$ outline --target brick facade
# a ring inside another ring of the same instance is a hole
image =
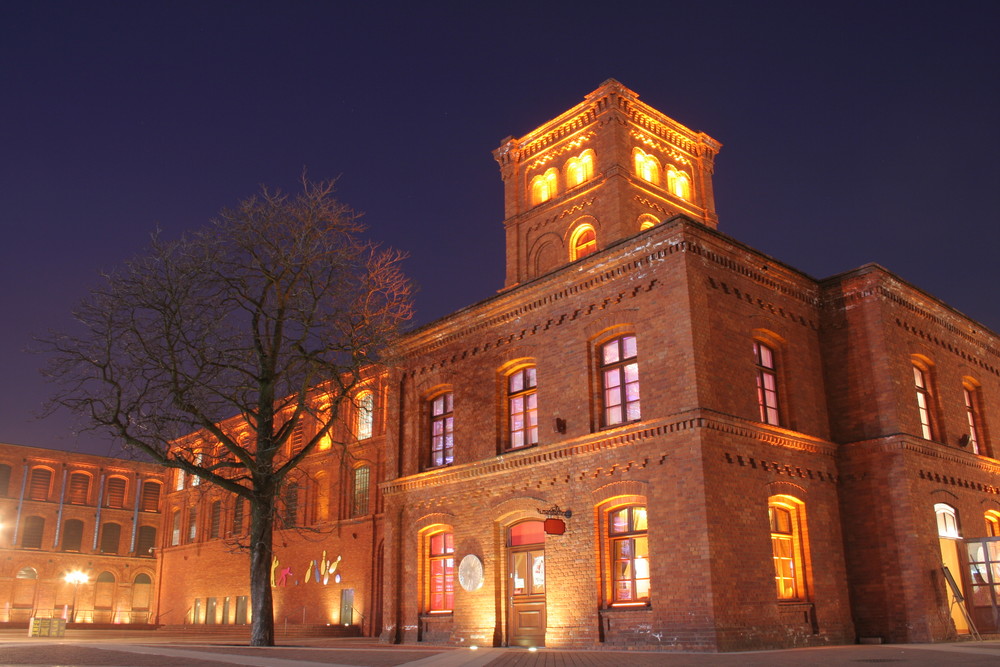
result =
[[[275,601],[277,623],[352,624],[383,641],[711,651],[842,644],[873,636],[895,642],[941,641],[968,630],[946,586],[941,564],[948,564],[981,631],[998,631],[988,571],[968,567],[969,555],[996,548],[1000,526],[1000,444],[991,441],[1000,403],[1000,338],[876,264],[818,281],[719,232],[711,180],[719,143],[641,103],[635,93],[609,80],[575,107],[519,139],[508,137],[495,152],[505,189],[507,280],[499,294],[403,336],[387,353],[388,365],[372,376],[376,422],[367,437],[350,438],[351,408],[342,417],[341,447],[314,452],[294,480],[295,500],[279,509],[281,520],[297,524],[276,532]],[[250,517],[237,527],[232,499],[173,476],[162,507],[160,623],[245,623],[240,601],[248,595],[246,554],[237,548]],[[359,506],[356,469],[368,466],[370,488]]]

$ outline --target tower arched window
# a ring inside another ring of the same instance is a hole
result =
[[[797,499],[790,496],[778,495],[769,499],[768,510],[772,548],[772,556],[775,575],[776,592],[778,600],[807,600],[803,537],[804,505]]]
[[[634,167],[636,175],[641,179],[656,185],[660,185],[660,163],[656,157],[646,153],[641,148],[635,148],[633,152]]]
[[[690,179],[687,173],[677,169],[672,165],[670,165],[667,172],[668,188],[673,195],[686,200],[690,199]]]
[[[531,180],[530,187],[532,205],[536,205],[544,202],[554,197],[557,191],[558,175],[558,170],[553,167],[547,170],[542,174],[536,176]]]
[[[570,261],[574,261],[592,254],[597,251],[596,232],[592,225],[584,223],[578,226],[573,232],[570,239]]]
[[[372,437],[373,433],[374,399],[374,395],[372,391],[365,390],[359,393],[355,400],[355,432],[357,440],[364,440]]]
[[[565,166],[566,182],[566,187],[569,188],[579,185],[593,178],[595,155],[593,149],[587,149],[578,156],[568,159]]]

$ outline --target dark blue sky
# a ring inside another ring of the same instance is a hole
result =
[[[68,415],[35,419],[50,390],[37,371],[44,360],[26,353],[32,335],[69,326],[71,309],[96,282],[97,273],[141,251],[157,224],[171,236],[195,227],[265,184],[293,190],[304,167],[312,178],[339,177],[339,197],[365,214],[371,236],[411,253],[407,271],[419,285],[418,318],[424,323],[493,294],[503,282],[502,183],[490,153],[508,135],[519,136],[570,107],[607,78],[615,77],[671,117],[722,142],[715,181],[720,230],[818,278],[875,261],[994,330],[1000,330],[996,258],[1000,237],[1000,40],[996,36],[1000,5],[995,2],[638,2],[630,3],[326,2],[8,2],[0,5],[0,354],[0,442],[108,453],[109,443],[75,431]]]

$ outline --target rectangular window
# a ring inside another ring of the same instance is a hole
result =
[[[439,395],[431,401],[431,468],[451,464],[454,459],[454,428],[453,405],[453,392]]]
[[[172,524],[171,545],[176,546],[180,544],[181,532],[181,518],[180,511],[175,511],[172,516]]]
[[[508,405],[510,424],[510,437],[508,445],[511,450],[538,444],[538,418],[536,376],[536,368],[532,366],[514,372],[508,378]]]
[[[50,470],[43,468],[34,468],[31,473],[28,498],[32,500],[39,500],[44,501],[48,499],[49,488],[52,474]]]
[[[153,549],[156,547],[156,535],[157,531],[156,527],[150,526],[141,526],[138,530],[136,546],[136,555],[140,557],[154,557]]]
[[[195,507],[191,507],[188,512],[187,540],[189,543],[195,541],[197,534],[197,511]]]
[[[232,535],[242,535],[244,531],[244,514],[245,500],[241,497],[236,497],[234,502]]]
[[[369,466],[362,466],[355,469],[354,473],[353,488],[352,517],[363,516],[369,513],[369,486],[370,470]]]
[[[429,543],[428,561],[429,581],[428,611],[432,613],[445,613],[453,611],[454,585],[454,554],[453,533],[447,532],[441,532],[430,536]]]
[[[611,426],[640,419],[639,381],[638,374],[636,337],[632,335],[615,338],[600,347],[600,356],[604,411],[603,416],[603,426]]]
[[[779,497],[770,502],[768,508],[772,547],[772,557],[775,576],[776,593],[779,600],[804,600],[806,597],[804,589],[804,570],[800,528],[801,508],[793,503],[790,497]]]
[[[631,506],[615,510],[609,513],[609,526],[610,550],[612,561],[613,604],[623,605],[648,603],[650,596],[650,576],[647,525],[647,512],[645,506]]]
[[[89,493],[89,483],[90,479],[89,475],[79,472],[75,472],[70,475],[69,486],[68,502],[72,504],[86,504]]]
[[[928,373],[924,370],[917,366],[913,366],[913,372],[922,437],[929,440],[933,439],[933,426],[931,408],[931,394]]]
[[[967,421],[968,435],[968,442],[972,452],[976,454],[984,453],[981,446],[981,435],[982,430],[979,424],[979,415],[978,392],[965,386],[963,389]]]
[[[113,508],[124,508],[126,492],[126,480],[120,477],[110,477],[107,482],[107,490],[106,507]]]
[[[222,502],[217,500],[211,504],[210,527],[210,539],[216,539],[220,537],[221,533],[221,511]]]
[[[766,424],[779,425],[777,381],[777,373],[774,353],[771,348],[759,342],[755,341],[753,345],[756,367],[757,390],[760,420]]]
[[[36,516],[26,517],[23,526],[22,548],[41,549],[44,530],[45,520],[41,517]]]
[[[161,485],[157,482],[152,481],[148,481],[143,484],[142,490],[141,509],[145,512],[157,512],[159,507],[159,501]]]
[[[107,554],[117,554],[119,549],[121,526],[116,523],[107,523],[103,525],[101,533],[100,552]]]
[[[175,490],[180,491],[184,489],[185,477],[185,472],[181,469],[177,469],[175,473]]]

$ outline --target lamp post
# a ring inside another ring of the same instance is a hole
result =
[[[74,591],[72,600],[71,613],[68,622],[76,622],[76,607],[79,584],[88,582],[88,575],[81,571],[73,571],[65,574],[65,581],[68,583],[74,584]]]

